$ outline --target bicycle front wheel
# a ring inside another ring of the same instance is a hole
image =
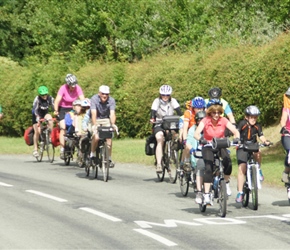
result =
[[[189,180],[188,175],[185,171],[181,170],[179,175],[179,179],[180,189],[183,196],[187,196],[189,188]]]
[[[164,180],[166,165],[164,158],[166,156],[163,156],[161,163],[162,168],[162,172],[156,172],[157,176],[159,181],[162,182]]]
[[[257,170],[256,166],[252,166],[251,173],[251,180],[252,184],[251,191],[252,200],[253,210],[257,210],[258,208],[258,195],[257,178]]]
[[[172,184],[176,183],[178,171],[179,159],[179,154],[177,150],[172,150],[171,148],[171,153],[169,161],[169,170],[170,168],[169,177],[170,181]]]
[[[227,208],[227,196],[226,185],[225,180],[221,179],[219,184],[218,187],[218,197],[219,209],[219,213],[221,217],[225,217],[226,216]]]
[[[39,156],[37,157],[36,158],[38,162],[41,162],[43,157],[43,153],[45,148],[44,149],[45,145],[43,141],[41,141],[39,147]]]
[[[248,206],[249,198],[249,190],[247,182],[247,179],[244,183],[243,189],[243,193],[244,195],[242,203],[243,207],[247,207]]]
[[[102,160],[101,159],[102,164],[103,178],[104,181],[107,182],[109,177],[109,153],[107,145],[107,144],[105,141],[104,145],[101,150]]]

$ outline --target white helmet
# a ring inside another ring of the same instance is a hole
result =
[[[81,105],[82,101],[78,99],[79,100],[75,100],[73,103],[73,106],[77,105]]]
[[[68,85],[73,87],[77,85],[76,84],[78,83],[76,76],[72,74],[67,74],[65,80]]]
[[[169,85],[162,85],[159,90],[159,93],[162,95],[171,95],[172,91],[172,87]]]
[[[106,85],[101,85],[99,88],[99,92],[106,94],[109,94],[110,92],[110,90],[108,86]]]
[[[85,99],[81,101],[81,106],[84,107],[90,107],[90,103],[89,99]]]

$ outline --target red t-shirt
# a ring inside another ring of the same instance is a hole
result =
[[[204,118],[201,121],[204,125],[203,133],[204,137],[207,141],[212,141],[212,140],[214,137],[219,138],[223,138],[226,127],[226,126],[229,121],[228,119],[224,117],[220,117],[216,125],[214,126],[212,123],[211,117],[208,116]]]

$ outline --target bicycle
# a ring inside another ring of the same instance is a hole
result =
[[[179,168],[178,173],[178,178],[181,192],[184,197],[187,196],[189,189],[189,188],[191,185],[195,193],[197,192],[196,177],[196,169],[192,169],[191,166],[189,171],[189,169]]]
[[[261,189],[261,184],[259,172],[259,165],[257,161],[255,161],[254,157],[254,153],[259,151],[259,147],[269,146],[273,144],[271,143],[268,145],[256,143],[254,143],[250,141],[246,141],[242,146],[244,151],[248,152],[247,159],[246,178],[244,182],[243,189],[244,196],[243,197],[242,203],[243,207],[247,207],[249,203],[249,198],[251,194],[252,200],[253,211],[258,209],[258,189]]]
[[[98,128],[99,140],[98,145],[96,151],[96,163],[95,167],[93,164],[93,168],[95,168],[95,178],[99,177],[98,176],[98,166],[102,171],[103,175],[103,179],[106,183],[108,181],[109,177],[110,160],[109,159],[109,151],[107,143],[107,139],[113,138],[114,129],[116,132],[118,136],[119,134],[117,126],[113,127],[114,126],[99,126]]]
[[[51,164],[54,161],[55,149],[51,141],[50,137],[51,131],[48,125],[50,120],[43,118],[39,120],[40,131],[39,140],[39,156],[37,157],[36,158],[38,162],[41,162],[43,158],[43,154],[45,150],[47,152],[48,160]],[[51,119],[53,120],[54,123],[55,121],[55,119]]]
[[[170,182],[174,184],[176,182],[178,174],[179,161],[178,142],[177,132],[179,129],[179,116],[164,116],[161,125],[165,131],[164,133],[164,137],[163,156],[161,161],[162,171],[161,173],[157,173],[158,180],[161,182],[164,180],[165,175],[165,171],[167,170],[169,177]],[[156,161],[156,154],[155,156],[155,163]]]
[[[213,178],[209,193],[212,200],[212,204],[209,205],[213,205],[214,198],[216,198],[219,205],[219,214],[222,218],[226,216],[227,208],[227,198],[226,183],[224,177],[224,168],[222,162],[221,153],[221,149],[231,147],[229,146],[234,146],[238,145],[235,143],[231,143],[231,141],[227,138],[213,138],[212,143],[208,143],[208,142],[203,145],[205,147],[211,147],[214,149],[213,154],[214,152],[213,173]],[[200,205],[199,203],[199,207],[201,212],[205,212],[208,204],[204,203],[204,199]],[[202,188],[202,192],[204,193],[204,185]]]
[[[65,165],[69,165],[71,160],[72,162],[73,160],[74,154],[75,152],[75,148],[77,147],[78,149],[79,141],[79,136],[77,136],[74,132],[73,134],[67,133],[64,137],[65,141],[64,150],[64,159]]]
[[[290,182],[286,183],[281,179],[282,182],[284,182],[284,185],[286,188],[287,195],[289,204],[290,204]],[[290,136],[290,134],[288,133],[285,133],[281,134],[281,136]],[[290,152],[289,150],[287,157],[288,155],[288,163],[290,160]],[[283,150],[285,151],[286,154],[287,152],[287,150]],[[289,174],[288,175],[289,177]]]

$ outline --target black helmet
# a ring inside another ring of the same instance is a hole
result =
[[[258,109],[259,108],[253,105],[250,105],[252,106],[248,106],[245,110],[244,113],[246,114],[244,115],[251,116],[259,116],[260,114],[260,110]]]
[[[206,115],[206,112],[204,111],[200,111],[196,113],[195,116],[195,121],[198,122],[203,119]]]
[[[212,88],[211,88],[208,93],[208,94],[210,98],[211,99],[215,99],[215,98],[219,99],[220,98],[222,94],[222,90],[220,88],[216,87]]]

